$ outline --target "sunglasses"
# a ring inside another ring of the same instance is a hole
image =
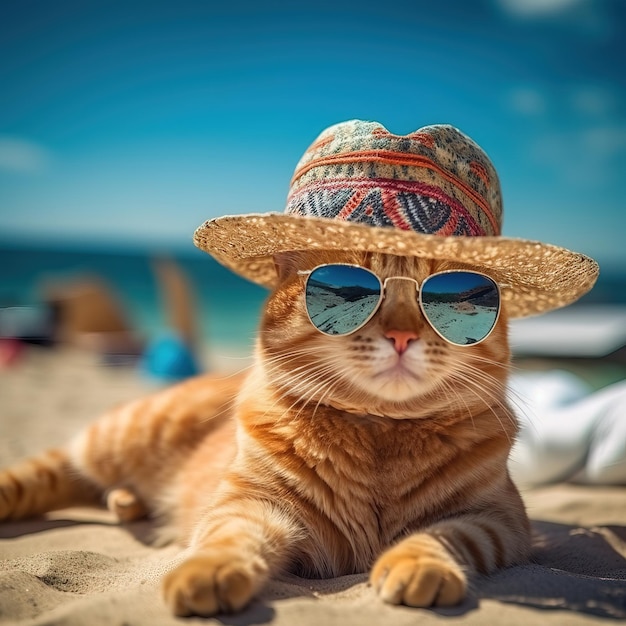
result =
[[[370,270],[357,265],[343,264],[326,264],[307,271],[298,271],[299,275],[306,276],[305,299],[307,313],[313,326],[324,334],[334,336],[350,335],[360,329],[373,317],[383,300],[387,283],[391,280],[407,280],[415,284],[420,308],[427,321],[439,336],[450,343],[459,346],[473,345],[484,341],[493,331],[500,313],[500,290],[496,282],[489,277],[478,272],[461,270],[444,271],[430,275],[420,284],[415,279],[401,276],[387,278],[383,281]]]

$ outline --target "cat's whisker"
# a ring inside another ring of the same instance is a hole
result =
[[[316,356],[323,355],[322,351],[317,352],[314,350],[286,352],[279,355],[266,358],[263,365],[278,366],[282,366],[292,361],[297,361],[304,357],[308,361],[314,362],[317,360],[311,357]]]
[[[333,373],[333,369],[330,365],[325,368],[310,373],[310,375],[308,379],[296,377],[295,380],[297,381],[295,385],[285,389],[284,397],[296,395],[300,398],[305,399],[315,393],[315,389],[321,384],[323,385],[327,379],[323,378],[324,374],[329,374]]]
[[[506,388],[506,394],[508,401],[514,408],[516,414],[524,417],[535,428],[534,420],[538,418],[532,409],[529,399],[523,397],[520,393],[508,385]]]
[[[495,397],[500,400],[506,396],[506,383],[494,376],[490,374],[483,369],[475,367],[470,364],[466,364],[465,370],[463,371],[463,375],[469,377],[469,374],[473,374],[476,377],[471,379],[477,382],[481,382],[487,384],[489,389],[493,392]]]
[[[309,386],[309,391],[307,396],[308,401],[312,401],[318,393],[320,389],[323,389],[326,384],[330,383],[341,382],[343,378],[336,370],[334,365],[331,364],[326,367],[315,372],[314,382],[320,382],[313,387]]]
[[[535,415],[529,416],[531,402],[529,398],[525,398],[522,394],[507,383],[503,383],[493,376],[489,375],[483,368],[474,368],[471,364],[467,364],[467,368],[479,373],[484,376],[490,376],[502,386],[497,390],[507,397],[508,402],[516,408],[516,414],[524,415],[528,422],[532,424],[534,419],[538,416]],[[472,361],[478,361],[494,368],[518,372],[523,370],[515,365],[501,363],[490,359],[472,355]]]
[[[475,425],[473,415],[467,403],[463,397],[450,381],[443,379],[441,382],[441,386],[445,392],[447,389],[457,400],[461,404],[465,407],[466,412],[469,417],[475,430]]]
[[[487,393],[489,398],[495,401],[504,409],[506,405],[503,402],[505,387],[500,381],[486,374],[480,370],[468,367],[466,371],[453,371],[452,378],[473,386],[480,391]]]
[[[272,366],[282,367],[292,361],[304,361],[303,365],[307,365],[314,368],[317,363],[327,361],[331,359],[327,349],[320,347],[314,348],[290,351],[286,351],[281,354],[267,358],[265,364]]]
[[[471,356],[448,351],[442,359],[442,363],[456,371],[466,371],[468,370],[479,371],[482,375],[489,376],[499,382],[502,382],[501,378],[493,375],[490,371],[494,365],[494,369],[501,366],[504,374],[507,368],[487,357]],[[477,362],[482,364],[477,366]]]
[[[335,367],[333,363],[328,363],[322,368],[319,367],[319,359],[318,366],[312,371],[308,365],[302,365],[294,370],[293,369],[288,372],[283,372],[271,378],[278,388],[284,387],[284,383],[291,382],[295,382],[295,386],[291,385],[289,388],[285,388],[268,411],[269,412],[285,399],[296,394],[296,400],[286,409],[285,413],[293,409],[293,407],[300,403],[305,407],[315,396],[318,390],[328,384],[328,378],[321,378],[325,375],[334,374]],[[305,380],[298,376],[294,376],[294,372],[298,373],[303,370],[314,378],[311,380]],[[322,379],[320,383],[311,388],[311,384],[316,382],[317,379]]]
[[[290,361],[285,361],[281,363],[269,363],[265,370],[269,374],[272,376],[273,382],[281,378],[294,378],[298,373],[313,371],[321,366],[331,362],[329,361],[320,357],[312,362],[308,360],[303,362],[303,358],[295,358]],[[276,375],[277,379],[273,379]]]
[[[296,362],[305,359],[305,363],[303,365],[311,367],[321,359],[325,361],[323,351],[317,353],[313,350],[303,351],[296,351],[278,356],[269,358],[264,363],[264,365],[269,366],[274,371],[278,371],[288,365],[292,362]]]
[[[291,348],[270,353],[265,353],[264,358],[270,361],[277,359],[291,358],[294,356],[307,355],[313,353],[323,353],[328,349],[324,346],[309,345],[305,348],[295,349]]]
[[[475,367],[470,361],[463,361],[449,358],[448,363],[453,366],[455,371],[462,372],[466,374],[469,372],[475,374],[480,379],[492,382],[497,389],[502,392],[506,389],[505,383],[499,378],[491,374],[484,368]],[[486,364],[497,365],[490,359],[482,359]]]
[[[294,383],[298,386],[306,385],[308,381],[299,375],[303,373],[310,375],[317,375],[320,373],[332,372],[335,368],[335,364],[331,362],[324,363],[319,361],[313,369],[310,364],[304,364],[286,371],[276,368],[268,370],[272,377],[272,383],[278,386],[283,386],[283,383]],[[295,388],[291,387],[292,391]]]
[[[473,353],[467,356],[469,356],[468,360],[474,362],[480,362],[494,367],[503,369],[508,371],[509,367],[508,362],[504,362],[479,354]]]
[[[511,422],[514,423],[507,406],[500,398],[500,395],[493,389],[488,386],[483,384],[460,372],[455,372],[452,377],[456,381],[462,383],[467,391],[484,401],[485,394],[493,404],[489,403],[487,407],[498,421],[503,431],[510,442],[510,437],[498,413],[495,409],[498,406]]]
[[[315,416],[321,404],[323,404],[325,399],[332,394],[336,386],[342,382],[339,376],[335,381],[328,385],[327,391],[321,394],[320,395],[319,399],[314,408],[312,414],[312,418]]]
[[[319,408],[320,404],[322,404],[325,397],[334,391],[335,386],[341,382],[341,380],[338,376],[335,381],[326,379],[321,382],[317,387],[312,390],[308,398],[303,398],[303,403],[297,414],[298,417],[307,407],[307,404],[313,401],[316,395],[320,396],[312,411],[311,418],[313,418]]]
[[[212,414],[207,416],[199,421],[203,423],[209,422],[217,418],[219,418],[230,413],[232,413],[236,405],[236,401],[237,400],[233,399],[224,404],[223,409]]]
[[[299,404],[302,405],[295,415],[295,418],[299,417],[303,411],[312,400],[319,390],[327,386],[331,386],[328,379],[324,379],[320,383],[310,390],[308,395],[300,394],[293,402],[293,403],[284,410],[283,415],[285,415],[290,412],[293,408]],[[313,415],[319,406],[321,399],[319,400],[313,412]],[[281,396],[281,400],[287,397],[287,393]],[[336,382],[336,383],[341,382],[339,378]],[[325,396],[322,392],[321,397]]]

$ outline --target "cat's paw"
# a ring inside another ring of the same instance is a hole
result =
[[[403,604],[414,607],[449,606],[458,604],[465,598],[467,586],[466,576],[459,565],[436,539],[426,534],[418,534],[409,537],[384,553],[375,564],[371,572],[370,581],[379,596],[385,601],[392,604]]]
[[[116,515],[120,522],[128,522],[136,520],[146,516],[147,510],[139,498],[131,491],[125,488],[117,488],[108,492],[106,500],[107,508]]]
[[[267,580],[268,568],[259,557],[246,559],[228,554],[203,553],[192,557],[184,562],[166,576],[163,583],[163,594],[166,603],[174,615],[181,616],[198,615],[207,617],[223,612],[230,613],[239,611],[246,606]]]

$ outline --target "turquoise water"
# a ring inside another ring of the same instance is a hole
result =
[[[117,297],[133,328],[148,341],[167,332],[167,324],[156,277],[151,264],[156,257],[164,257],[174,260],[192,286],[201,338],[209,346],[216,346],[223,351],[227,346],[239,354],[249,352],[252,345],[262,304],[267,294],[266,290],[240,278],[219,265],[208,255],[192,248],[188,253],[160,255],[142,252],[120,251],[88,251],[77,249],[47,249],[40,247],[12,247],[0,245],[0,306],[33,305],[40,304],[42,289],[46,283],[73,279],[86,276],[96,276],[103,280]]]
[[[109,250],[88,251],[75,248],[47,248],[40,246],[12,246],[0,243],[0,306],[39,304],[42,286],[47,282],[95,274],[105,281],[117,296],[134,328],[146,339],[156,338],[168,330],[156,279],[150,263],[160,255],[150,252]],[[192,285],[201,337],[206,344],[224,353],[231,351],[241,354],[249,353],[255,336],[260,312],[267,291],[233,274],[218,264],[208,255],[190,246],[189,252],[163,255],[176,261]],[[597,286],[579,302],[626,304],[626,272],[602,271]]]

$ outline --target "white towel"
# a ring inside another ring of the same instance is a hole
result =
[[[509,465],[512,476],[519,485],[535,485],[561,481],[611,485],[626,484],[626,380],[594,392],[580,379],[571,373],[558,371],[517,374],[511,377],[509,396],[521,424],[521,431],[512,451]]]

